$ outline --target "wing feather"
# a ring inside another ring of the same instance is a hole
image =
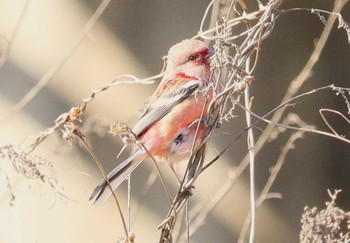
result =
[[[141,115],[136,124],[132,130],[138,137],[149,127],[155,122],[163,117],[170,112],[173,107],[179,104],[184,100],[195,93],[195,92],[201,85],[203,82],[197,79],[191,80],[186,80],[186,83],[176,92],[172,91],[168,92],[162,96],[157,97],[157,99],[147,107]]]

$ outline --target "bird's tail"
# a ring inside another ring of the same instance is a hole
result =
[[[145,151],[139,150],[132,154],[115,168],[107,175],[113,191],[124,181],[127,177],[145,158]],[[91,194],[89,200],[95,198],[94,205],[100,205],[105,202],[105,201],[112,193],[106,181],[104,179],[100,181]]]

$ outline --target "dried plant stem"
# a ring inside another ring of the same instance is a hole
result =
[[[324,115],[325,112],[333,113],[340,116],[342,118],[350,125],[350,120],[345,116],[341,113],[335,110],[329,109],[320,109],[319,112],[323,120],[327,126],[333,133],[334,134],[337,136],[341,137],[343,137],[336,132],[336,131],[331,125],[328,121],[326,117]]]
[[[202,225],[202,223],[207,216],[227,194],[235,184],[243,172],[249,164],[249,155],[247,155],[238,166],[230,170],[228,177],[225,182],[220,188],[215,195],[212,196],[210,200],[197,206],[196,214],[191,218],[196,218],[192,223],[191,235]],[[308,61],[298,76],[291,82],[283,99],[282,102],[283,103],[291,99],[299,90],[309,77],[314,66],[318,60],[328,38],[331,30],[337,18],[331,15],[328,20],[326,25],[321,35],[316,44],[316,46]],[[255,154],[259,153],[262,148],[265,144],[273,129],[274,125],[280,121],[286,107],[283,107],[274,114],[271,120],[271,125],[268,125],[255,144]],[[338,0],[333,10],[335,12],[339,12],[348,0]],[[259,11],[239,18],[245,19],[250,18],[255,19],[263,13]],[[205,38],[207,34],[216,31],[214,30],[208,30],[208,31],[201,33],[200,36]],[[323,135],[328,135],[338,139],[342,139],[332,134],[320,132]]]
[[[163,74],[161,73],[154,76],[144,79],[140,79],[132,75],[123,75],[119,76],[110,83],[99,88],[91,89],[91,93],[89,97],[83,99],[82,104],[78,107],[74,107],[68,112],[62,114],[58,116],[55,120],[55,124],[51,127],[50,127],[39,133],[39,135],[33,137],[35,141],[25,148],[31,152],[41,144],[47,137],[55,132],[60,128],[68,121],[72,118],[70,118],[72,111],[76,110],[76,109],[80,111],[80,117],[86,111],[88,104],[94,100],[97,95],[109,89],[109,88],[125,84],[153,84],[154,80],[160,78]]]
[[[112,195],[115,200],[123,226],[126,239],[130,238],[129,237],[128,229],[122,211],[119,201],[116,196],[114,191],[111,185],[107,175],[101,163],[96,155],[89,145],[85,138],[85,137],[80,131],[76,130],[75,129],[75,133],[80,140],[82,141],[89,153],[92,157],[97,165],[107,184],[109,189],[112,193]]]
[[[274,193],[270,193],[270,190],[272,186],[275,181],[280,170],[285,162],[285,159],[289,151],[294,148],[294,144],[297,139],[302,138],[304,132],[300,131],[296,131],[298,132],[293,133],[288,140],[283,148],[277,161],[271,172],[271,174],[262,191],[259,197],[257,198],[256,203],[256,208],[259,208],[266,199],[275,198],[280,198],[281,196],[280,194]],[[247,216],[243,225],[238,242],[239,243],[244,243],[249,226],[251,223],[251,211],[250,211]]]
[[[0,171],[3,175],[5,178],[7,186],[6,186],[8,190],[8,194],[10,199],[9,204],[11,206],[15,205],[14,204],[15,199],[15,195],[13,191],[13,186],[11,180],[6,172],[1,169],[0,170]]]
[[[247,137],[247,141],[249,157],[250,162],[249,165],[250,169],[249,173],[250,177],[250,198],[251,222],[250,231],[249,242],[252,243],[254,242],[255,234],[256,211],[255,198],[255,163],[254,142],[254,137],[253,130],[251,127],[251,121],[250,107],[251,105],[250,100],[250,96],[249,87],[247,86],[245,90],[245,101],[246,115],[245,113],[247,127],[250,127],[250,129],[248,129]]]
[[[302,70],[296,78],[291,82],[283,99],[281,103],[291,99],[300,89],[302,85],[306,82],[311,75],[311,72],[314,66],[318,61],[333,26],[336,20],[336,16],[330,15],[326,25],[319,39],[316,44],[315,48],[309,59]],[[273,128],[273,126],[267,126],[263,133],[259,138],[256,144],[257,152],[264,145],[267,139]],[[274,124],[279,122],[286,108],[286,107],[278,110],[274,115],[271,120]],[[348,0],[337,0],[333,12],[340,12],[340,11],[347,1]]]
[[[332,133],[326,132],[320,130],[304,128],[302,127],[298,127],[287,125],[276,123],[271,123],[273,122],[269,120],[261,117],[256,114],[252,113],[250,113],[254,116],[269,124],[270,125],[282,127],[290,130],[294,130],[312,133],[318,134],[329,137],[334,138],[340,141],[346,142],[346,143],[350,144],[350,140],[338,135]]]
[[[350,144],[350,140],[336,133],[331,133],[323,131],[310,128],[300,127],[291,126],[278,123],[274,123],[271,118],[271,120],[264,118],[268,115],[264,115],[263,117],[258,115],[251,111],[246,109],[245,107],[240,104],[236,104],[238,106],[244,110],[249,112],[250,114],[258,119],[258,121],[263,121],[270,125],[274,127],[277,126],[292,130],[294,130],[306,132],[318,134],[336,139]],[[275,110],[278,108],[284,108],[290,103],[298,98],[302,97],[303,96],[309,95],[318,91],[326,89],[339,89],[339,87],[335,87],[334,85],[328,85],[330,86],[325,86],[302,94],[295,97],[283,103],[273,110]],[[349,123],[350,123],[348,119],[344,119]],[[334,132],[333,128],[331,131]],[[344,116],[340,116],[342,117],[344,118]]]
[[[305,126],[299,127],[287,125],[280,123],[286,108],[292,101],[324,89],[336,89],[333,85],[325,86],[303,94],[295,96],[302,86],[310,76],[312,70],[322,51],[336,18],[335,14],[330,16],[329,20],[310,58],[298,76],[291,83],[280,105],[262,117],[251,111],[251,99],[249,85],[253,79],[251,75],[257,64],[262,41],[272,32],[276,19],[284,11],[279,11],[279,7],[283,0],[273,0],[267,1],[266,5],[258,1],[259,10],[248,14],[243,1],[238,2],[242,5],[243,10],[236,8],[237,0],[226,1],[227,6],[225,16],[220,18],[220,6],[224,6],[221,1],[213,0],[208,6],[202,20],[198,36],[207,41],[215,41],[214,48],[215,52],[213,64],[213,69],[216,70],[217,86],[212,89],[214,98],[210,104],[203,107],[202,115],[207,106],[212,115],[208,122],[209,132],[198,148],[194,150],[196,138],[202,119],[198,122],[196,132],[191,154],[186,171],[177,195],[172,199],[155,160],[142,143],[135,139],[135,145],[147,152],[155,165],[166,194],[171,205],[166,218],[160,226],[162,229],[160,242],[171,242],[174,236],[173,232],[179,211],[185,206],[184,219],[186,230],[180,239],[189,241],[191,236],[199,227],[207,216],[224,197],[233,186],[246,168],[250,164],[250,212],[241,231],[240,241],[243,242],[250,225],[249,242],[254,243],[256,210],[266,199],[280,196],[269,192],[283,164],[288,151],[293,147],[295,140],[301,137],[304,132],[310,132],[332,137],[350,144],[350,140],[339,135],[324,116],[324,112],[332,112],[341,116],[350,124],[350,120],[336,111],[323,109],[319,111],[322,118],[332,133],[316,130],[312,127]],[[89,103],[93,101],[96,95],[105,91],[111,87],[121,84],[137,83],[148,84],[154,82],[150,78],[161,77],[162,73],[157,76],[141,80],[129,75],[119,77],[111,83],[99,88],[91,90],[90,96],[83,100],[82,104],[57,118],[53,127],[47,129],[37,137],[35,142],[27,148],[29,154],[48,136],[63,126],[66,130],[63,135],[71,142],[71,134],[76,135],[81,140],[99,168],[116,202],[123,225],[127,242],[132,241],[129,236],[131,220],[130,221],[131,210],[130,205],[131,185],[130,176],[128,182],[128,227],[126,223],[120,205],[104,170],[99,160],[81,132],[76,128],[75,123],[85,111]],[[247,138],[248,154],[235,169],[231,169],[226,181],[208,203],[197,206],[193,217],[189,208],[189,201],[192,185],[199,175],[212,164],[247,130]],[[228,114],[238,105],[245,111],[246,121],[246,129],[234,140],[215,158],[204,166],[206,143],[213,127],[220,121],[226,118],[223,114],[229,105],[233,105]],[[272,172],[260,196],[256,201],[255,188],[255,156],[265,144],[272,131],[277,126],[298,131],[291,135],[282,151]],[[102,0],[100,5],[83,29],[60,59],[55,63],[41,79],[5,116],[0,122],[0,126],[9,120],[11,116],[23,108],[50,80],[64,64],[107,7],[111,0]],[[254,125],[262,121],[268,125],[255,145],[253,130]],[[348,0],[336,0],[334,11],[338,12]],[[212,8],[209,30],[204,31],[203,27],[209,13],[210,8]],[[238,103],[239,99],[234,99],[236,94],[239,98],[244,89],[245,107]],[[245,30],[237,34],[233,34],[237,25],[246,26]],[[266,119],[270,114],[274,114],[271,120]],[[233,18],[231,13],[237,13],[238,17]],[[235,54],[230,55],[228,51],[229,48]],[[120,81],[125,78],[129,78],[132,80]],[[258,118],[252,123],[252,117]],[[73,125],[73,131],[67,124]],[[239,45],[233,42],[239,40]]]
[[[219,16],[220,7],[220,3],[219,1],[215,1],[213,4],[209,26],[210,29],[215,29],[216,22]],[[206,40],[206,43],[209,44],[209,40]],[[196,38],[195,36],[194,38]]]
[[[63,54],[56,62],[46,73],[32,89],[17,103],[6,113],[4,117],[0,119],[0,127],[10,120],[11,117],[17,113],[31,101],[39,92],[51,79],[62,67],[68,59],[74,52],[78,46],[97,21],[107,7],[111,0],[103,0],[99,6],[89,20],[85,25],[81,31],[75,38],[71,44],[68,48]]]
[[[244,15],[236,17],[236,18],[228,20],[226,26],[227,29],[233,28],[233,27],[242,23],[242,22],[255,20],[261,17],[261,16],[264,12],[266,9],[266,7],[263,7],[258,10],[254,12],[250,13],[245,13]],[[208,14],[211,7],[218,0],[212,0],[209,4],[204,14],[200,27],[199,34],[194,36],[194,39],[198,38],[202,38],[206,40],[212,40],[216,37],[212,36],[209,36],[209,34],[214,34],[217,30],[217,28],[211,28],[207,30],[204,30],[204,24]],[[273,3],[276,8],[283,2],[282,0],[278,0]]]
[[[173,206],[170,208],[166,218],[160,225],[161,226],[157,227],[162,229],[160,238],[159,242],[161,243],[172,242],[172,234],[175,224],[177,220],[177,214],[187,202],[189,198],[192,194],[191,193],[192,184],[194,183],[195,179],[201,171],[201,167],[204,162],[206,146],[205,142],[199,146],[196,151],[194,151],[190,158],[184,177],[178,192],[173,201]],[[186,234],[189,235],[190,233],[188,230]]]
[[[189,205],[188,207],[189,202],[187,199],[185,206],[185,213],[186,225],[187,239],[187,243],[191,242],[190,241],[190,226],[189,211]]]
[[[173,201],[170,195],[170,193],[168,189],[164,180],[164,178],[161,172],[156,160],[155,159],[152,154],[150,154],[148,150],[145,146],[145,145],[140,142],[141,143],[138,143],[140,149],[144,150],[149,156],[153,163],[155,167],[159,177],[161,181],[161,183],[168,199],[170,203],[171,207],[173,207]],[[131,130],[130,132],[132,132]]]
[[[198,204],[194,207],[193,212],[191,216],[192,221],[191,228],[191,235],[195,233],[195,232],[203,223],[208,214],[212,211],[232,187],[236,183],[237,179],[241,175],[248,164],[243,160],[236,168],[235,170],[230,170],[228,176],[225,183],[221,186],[217,193],[207,202]],[[291,99],[284,102],[274,109],[263,116],[259,116],[249,110],[250,114],[259,119],[251,125],[254,126],[260,121],[264,121],[274,127],[277,126],[292,130],[296,130],[299,132],[307,132],[314,133],[334,138],[347,143],[350,143],[350,140],[338,135],[330,133],[317,130],[310,126],[306,127],[296,127],[273,122],[265,118],[270,114],[274,112],[278,109],[281,109],[301,97],[315,93],[322,90],[328,89],[332,90],[336,89],[344,89],[333,85],[328,85],[299,95]],[[206,169],[217,160],[224,154],[226,150],[230,147],[242,136],[243,132],[247,131],[250,127],[243,129],[242,133],[238,134],[236,138],[231,142],[211,161],[204,167],[202,171]],[[350,121],[340,113],[332,111],[337,114],[344,118],[350,125]],[[235,104],[244,110],[248,111],[245,107],[238,103]],[[184,240],[184,235],[181,235],[180,242]]]
[[[132,190],[131,183],[131,178],[130,174],[127,178],[128,185],[127,188],[128,188],[127,195],[127,203],[128,219],[128,232],[131,232],[131,188]]]

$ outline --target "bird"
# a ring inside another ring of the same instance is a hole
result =
[[[167,162],[174,173],[173,164],[188,159],[193,148],[197,148],[204,138],[207,129],[206,120],[209,116],[208,105],[213,97],[212,92],[205,91],[215,79],[211,73],[210,58],[214,53],[202,40],[186,39],[174,45],[170,48],[166,57],[166,67],[162,79],[153,94],[145,104],[140,116],[132,130],[133,133],[146,149],[137,148],[122,162],[110,172],[107,176],[113,191],[127,178],[129,174],[145,160],[149,159],[150,155],[157,161],[163,161]],[[102,180],[97,185],[91,194],[89,200],[95,198],[94,204],[99,205],[105,202],[112,193],[106,181]]]

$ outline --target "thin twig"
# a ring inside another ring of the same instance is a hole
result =
[[[254,136],[252,127],[248,131],[247,141],[250,164],[249,162],[250,171],[249,169],[250,181],[250,199],[251,221],[251,225],[250,229],[249,242],[252,243],[254,242],[255,234],[256,211],[255,198],[255,162],[254,141]],[[251,121],[250,106],[251,106],[250,99],[250,95],[249,88],[247,85],[245,92],[245,106],[246,110],[245,114],[247,127],[251,127]]]
[[[295,130],[299,132],[306,132],[315,133],[326,136],[334,138],[347,143],[350,143],[350,140],[346,139],[343,137],[335,135],[334,134],[316,130],[311,127],[296,127],[278,123],[273,123],[265,117],[267,117],[274,112],[285,107],[289,104],[300,98],[326,89],[334,90],[343,89],[347,88],[336,87],[333,85],[328,85],[299,95],[284,102],[269,112],[262,116],[257,115],[251,111],[248,111],[254,116],[259,119],[252,123],[251,127],[248,127],[243,130],[213,159],[203,168],[202,172],[205,170],[221,157],[243,134],[246,131],[252,127],[256,126],[260,121],[264,121],[272,126],[279,126],[288,129]],[[192,228],[191,235],[200,227],[207,216],[226,195],[230,190],[249,163],[244,159],[236,168],[229,171],[228,177],[225,182],[214,196],[212,196],[209,202],[201,203],[195,206],[195,214],[190,217],[195,220],[192,221]],[[236,105],[245,110],[245,107],[237,103]],[[183,241],[183,236],[179,239]],[[349,121],[346,119],[347,123]]]
[[[158,165],[156,160],[152,154],[151,154],[143,143],[139,142],[137,142],[137,144],[139,147],[139,148],[143,150],[148,154],[152,161],[155,167],[159,177],[161,181],[161,183],[168,199],[170,203],[171,207],[173,207],[173,201],[172,199],[169,191],[164,180],[164,178]],[[130,132],[132,132],[131,130]]]
[[[117,198],[108,178],[107,174],[104,169],[101,163],[96,155],[89,145],[85,138],[85,137],[80,131],[76,130],[75,129],[75,133],[78,138],[82,141],[92,158],[93,158],[105,180],[109,189],[112,193],[112,195],[116,203],[123,226],[126,239],[130,238],[129,237],[128,228],[125,221],[119,201]]]
[[[336,131],[330,124],[324,115],[325,112],[328,112],[336,114],[343,118],[350,126],[350,120],[348,118],[338,111],[330,109],[328,109],[322,108],[324,109],[320,109],[319,112],[323,120],[328,127],[335,135],[340,136]]]
[[[277,126],[291,130],[294,130],[306,132],[318,134],[329,137],[337,139],[337,140],[345,142],[350,144],[350,140],[342,136],[340,136],[337,134],[335,134],[319,130],[301,127],[297,127],[278,123],[273,123],[272,121],[258,115],[251,111],[248,111],[249,113],[260,120],[265,122],[270,125],[275,126]],[[245,107],[239,104],[236,104],[242,109],[247,111]]]
[[[283,148],[277,161],[271,172],[271,174],[262,191],[256,201],[256,207],[259,208],[266,199],[271,198],[270,192],[269,192],[273,184],[276,179],[278,174],[282,167],[285,162],[285,159],[289,151],[294,148],[294,144],[297,139],[302,138],[304,132],[298,131],[294,133],[293,133],[288,140]],[[238,242],[239,243],[243,243],[247,233],[249,226],[251,222],[251,211],[250,211],[247,216],[243,225]],[[274,197],[275,198],[279,196],[278,194],[275,194]]]
[[[237,181],[237,180],[249,164],[249,156],[246,156],[238,166],[230,170],[228,177],[225,182],[217,192],[208,202],[202,204],[201,208],[195,218],[195,222],[192,222],[192,234],[201,226],[203,221],[206,217],[217,205],[226,195],[230,191]],[[319,58],[319,57],[328,38],[331,30],[335,22],[336,18],[332,16],[330,16],[326,26],[323,31],[319,39],[313,52],[310,56],[309,60],[300,73],[291,83],[287,90],[286,94],[282,100],[282,103],[291,99],[295,95],[310,76],[311,71]],[[260,136],[255,145],[255,152],[257,155],[265,144],[273,129],[274,125],[269,125]],[[279,122],[286,108],[282,108],[275,113],[271,120],[274,124]],[[340,12],[340,11],[347,1],[348,0],[338,0],[333,11],[336,12]],[[194,227],[195,224],[198,227]],[[261,13],[259,11],[259,16]]]
[[[58,116],[55,120],[55,124],[51,127],[47,128],[35,136],[30,136],[35,140],[29,146],[25,147],[25,150],[29,150],[30,153],[39,146],[47,137],[55,132],[62,127],[65,123],[71,119],[72,113],[78,112],[80,117],[86,111],[88,104],[92,102],[96,97],[99,94],[113,87],[126,84],[153,84],[154,80],[159,78],[164,74],[162,73],[144,79],[140,79],[132,75],[123,75],[119,76],[110,83],[101,87],[91,89],[91,94],[86,98],[82,99],[82,103],[80,106],[71,108],[71,110]]]

